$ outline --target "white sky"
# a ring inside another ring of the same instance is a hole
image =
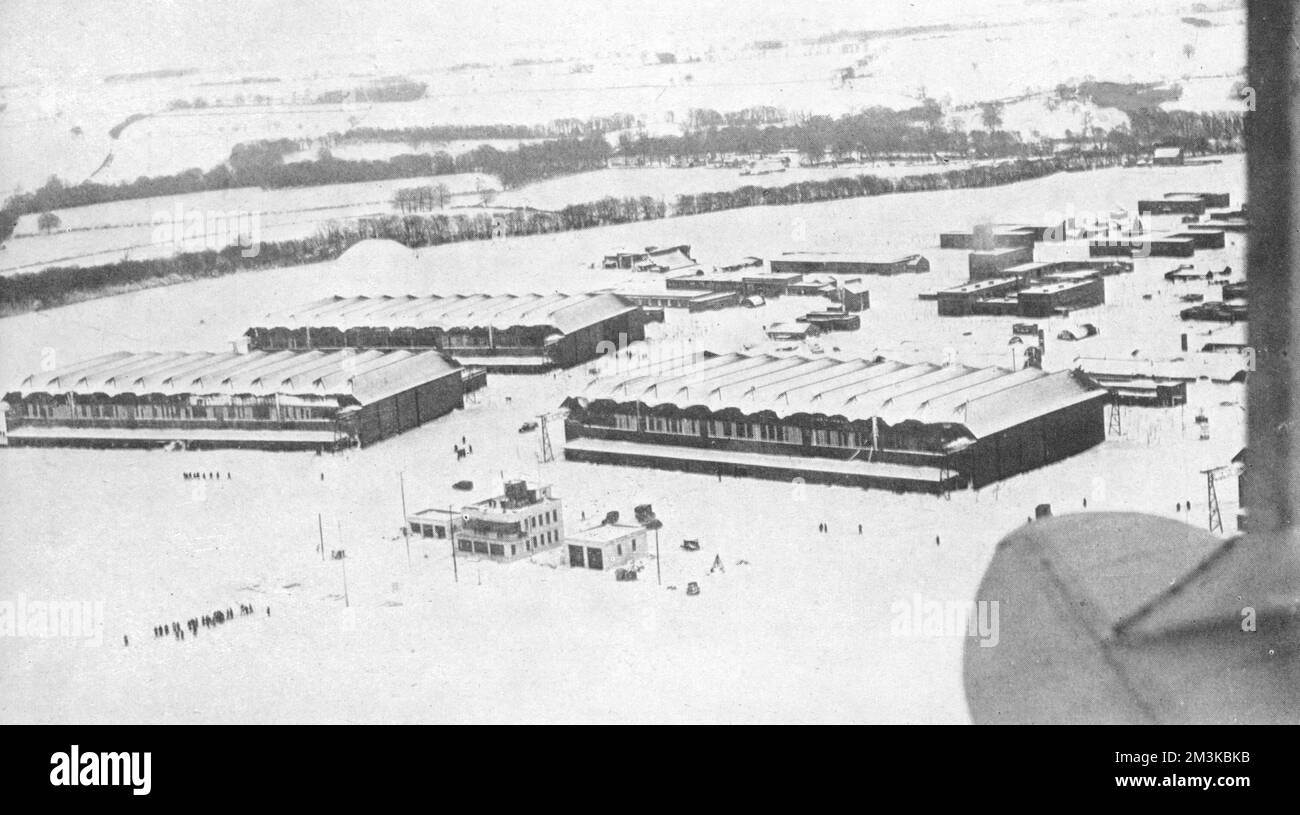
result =
[[[538,50],[568,57],[621,48],[662,50],[713,42],[745,43],[761,37],[793,38],[838,29],[873,29],[947,22],[1008,19],[1008,15],[1079,15],[1115,4],[1109,0],[1087,3],[1070,0],[816,0],[805,2],[722,0],[654,0],[648,3],[605,0],[410,0],[95,0],[0,0],[0,83],[12,83],[56,76],[67,82],[141,70],[191,67],[255,71],[277,69],[311,73],[326,57],[400,71],[402,57],[440,64],[481,59],[483,54]]]

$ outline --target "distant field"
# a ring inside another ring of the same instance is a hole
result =
[[[844,163],[837,167],[808,168],[793,166],[783,171],[744,175],[740,169],[702,168],[615,168],[551,179],[504,192],[494,198],[494,204],[500,206],[523,206],[555,210],[569,204],[595,200],[606,196],[623,197],[649,196],[663,200],[671,207],[677,195],[735,190],[745,186],[778,187],[800,182],[866,175],[890,178],[945,171],[973,166],[979,162],[953,161],[949,162]]]
[[[730,111],[766,104],[797,112],[837,115],[872,105],[903,107],[914,104],[921,90],[949,107],[1014,97],[1085,79],[1185,84],[1183,98],[1164,106],[1194,110],[1241,109],[1229,93],[1245,62],[1243,12],[1230,10],[1202,15],[1214,25],[1194,28],[1181,21],[1178,7],[1137,10],[1118,0],[1023,7],[983,19],[989,26],[811,45],[795,42],[772,52],[746,48],[743,18],[717,32],[694,32],[692,48],[683,47],[675,65],[646,64],[638,51],[607,49],[546,64],[513,65],[509,62],[455,72],[424,54],[425,66],[403,65],[399,72],[430,86],[425,100],[388,104],[303,105],[293,102],[339,85],[344,76],[285,77],[271,85],[213,86],[246,75],[251,66],[227,73],[206,72],[148,82],[61,88],[19,86],[3,94],[7,108],[0,116],[0,189],[33,188],[54,174],[73,182],[84,180],[112,153],[114,161],[95,178],[109,182],[212,166],[227,157],[234,144],[260,138],[311,138],[356,127],[398,127],[432,124],[540,124],[558,119],[632,113],[652,128],[684,121],[691,107]],[[1008,117],[1006,126],[1053,136],[1107,124],[1111,114],[1085,106],[1040,119]],[[274,104],[168,112],[171,99],[197,97],[233,104],[236,95],[269,94]],[[157,114],[126,128],[115,142],[107,131],[132,114]],[[570,73],[577,59],[593,66],[590,72]],[[839,71],[852,65],[856,78],[840,82]],[[1110,74],[1122,64],[1123,77]]]
[[[260,240],[271,241],[314,235],[322,224],[334,220],[351,220],[367,215],[392,214],[391,198],[396,189],[445,183],[454,195],[469,194],[468,204],[476,202],[475,190],[497,188],[496,178],[477,174],[452,175],[316,187],[269,190],[248,188],[108,203],[57,211],[62,231],[46,235],[38,232],[36,214],[21,217],[13,238],[5,243],[0,258],[0,275],[37,271],[53,264],[86,266],[120,260],[126,253],[133,259],[163,257],[191,250],[174,243],[155,241],[155,219],[172,219],[193,212],[220,217],[230,213],[256,213]],[[237,242],[238,234],[232,233],[230,239],[211,249]]]

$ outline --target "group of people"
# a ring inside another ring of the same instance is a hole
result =
[[[221,472],[186,472],[182,474],[184,480],[221,480]],[[231,477],[231,472],[226,472],[225,477],[228,481]]]
[[[463,460],[465,457],[473,452],[473,447],[467,443],[466,437],[462,435],[462,440],[460,444],[454,444],[453,448],[458,460]]]
[[[183,623],[176,621],[155,626],[153,630],[155,638],[170,636],[179,640],[185,640],[187,629],[191,637],[196,636],[200,627],[211,628],[233,620],[235,616],[235,612],[233,608],[228,607],[223,610],[217,610],[211,613],[192,618]],[[239,616],[248,616],[255,614],[255,607],[250,604],[239,604]],[[124,635],[124,644],[129,645],[129,640]],[[270,616],[270,606],[266,610],[266,615]]]

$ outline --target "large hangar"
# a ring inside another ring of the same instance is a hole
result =
[[[1103,405],[1108,391],[1077,370],[1049,373],[1036,369],[973,368],[959,365],[909,364],[883,359],[839,359],[730,353],[698,357],[592,380],[584,390],[567,398],[566,457],[573,460],[847,484],[934,493],[969,485],[978,487],[1066,458],[1100,443],[1104,437]]]
[[[50,371],[28,375],[5,395],[8,443],[15,446],[59,445],[101,447],[139,447],[164,446],[281,449],[333,449],[354,445],[367,446],[435,419],[463,405],[462,369],[435,352],[387,351],[239,351],[220,353],[162,352],[112,353]]]
[[[424,349],[441,351],[461,364],[482,367],[497,373],[529,373],[570,366],[595,358],[607,349],[644,339],[645,315],[638,305],[614,293],[564,294],[343,297],[337,295],[269,316],[246,332],[251,347],[262,350],[359,348],[366,349]]]

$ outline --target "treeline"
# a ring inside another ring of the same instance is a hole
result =
[[[486,125],[437,125],[394,128],[366,127],[353,128],[341,133],[333,132],[323,138],[326,144],[394,143],[417,144],[458,140],[491,139],[547,139],[596,135],[637,127],[638,119],[630,114],[614,114],[583,119],[569,118],[557,119],[545,124],[529,125],[516,124]]]
[[[673,207],[674,214],[684,216],[752,206],[801,204],[889,194],[993,186],[1038,178],[1063,170],[1089,169],[1120,163],[1117,157],[1087,159],[1017,160],[991,165],[982,165],[935,173],[886,178],[869,175],[793,183],[780,187],[745,186],[737,190],[678,196]]]
[[[514,210],[504,213],[407,214],[378,217],[325,225],[315,237],[261,244],[255,256],[245,257],[240,247],[90,267],[59,267],[0,279],[0,313],[12,313],[58,305],[126,288],[224,275],[239,271],[304,264],[335,259],[355,243],[369,239],[390,239],[412,248],[462,241],[541,234],[719,211],[741,207],[801,203],[906,192],[991,186],[1042,177],[1058,171],[1087,169],[1119,163],[1119,156],[1087,158],[1077,157],[1013,161],[998,165],[895,178],[864,176],[807,182],[768,189],[754,187],[728,192],[679,196],[671,209],[662,201],[648,197],[609,198],[568,206],[557,212]]]
[[[620,136],[619,151],[622,155],[641,159],[688,161],[695,159],[711,160],[727,154],[769,154],[794,149],[815,161],[846,156],[880,156],[890,154],[950,152],[966,153],[974,146],[987,155],[1005,156],[1030,155],[1036,151],[1006,131],[968,133],[962,129],[945,127],[943,110],[935,100],[927,100],[922,105],[903,111],[879,107],[840,117],[814,116],[798,123],[782,125],[764,125],[754,122],[712,126],[680,136]],[[714,117],[696,112],[701,121],[711,121]]]
[[[605,168],[612,150],[601,135],[585,138],[548,141],[504,151],[487,146],[454,157],[447,153],[398,155],[385,160],[346,160],[336,158],[327,151],[314,160],[286,161],[286,157],[302,148],[298,141],[288,139],[268,140],[236,145],[228,161],[205,172],[196,168],[166,176],[142,177],[132,182],[106,184],[90,181],[68,186],[55,176],[35,192],[13,195],[0,210],[0,241],[8,238],[22,215],[118,201],[248,187],[274,189],[376,181],[477,172],[496,176],[507,189],[554,176]]]
[[[771,154],[786,150],[795,150],[814,162],[842,160],[846,157],[872,159],[897,155],[945,153],[978,158],[1012,158],[1050,155],[1056,148],[1051,140],[1024,141],[1019,135],[1002,129],[1000,105],[986,105],[982,117],[985,129],[968,131],[944,121],[944,112],[937,102],[927,98],[921,105],[902,111],[879,107],[839,117],[814,116],[800,122],[778,126],[748,123],[711,126],[679,136],[620,136],[619,154],[640,163],[710,161],[726,155]],[[1153,108],[1129,111],[1130,125],[1078,134],[1104,152],[1137,154],[1161,145],[1178,145],[1195,152],[1211,151],[1215,144],[1238,143],[1243,134],[1243,116],[1237,112],[1167,111]],[[695,112],[701,121],[717,121],[708,113]]]
[[[426,95],[427,84],[400,77],[389,77],[358,86],[348,90],[331,90],[318,95],[314,101],[317,104],[335,104],[343,102],[360,102],[379,103],[412,101],[420,99]]]

